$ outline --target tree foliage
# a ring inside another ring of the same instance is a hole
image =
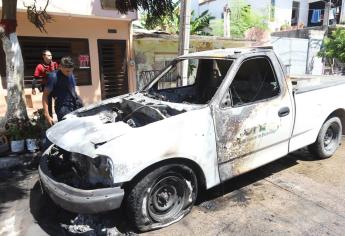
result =
[[[116,7],[119,11],[121,13],[125,14],[129,11],[134,10],[142,10],[146,12],[147,14],[147,22],[149,22],[149,24],[154,24],[157,20],[161,20],[162,19],[166,16],[172,16],[172,13],[174,9],[174,5],[173,0],[158,0],[160,1],[154,0],[115,0]]]
[[[223,37],[224,35],[224,19],[215,19],[210,21],[210,27],[212,30],[211,34],[217,36]]]
[[[248,29],[253,28],[253,27],[263,29],[267,29],[267,16],[261,14],[252,10],[251,6],[248,5],[243,2],[245,1],[239,1],[230,7],[231,11],[230,23],[231,29],[231,36],[237,38],[243,38],[245,33]]]
[[[323,42],[323,46],[320,52],[319,51],[319,56],[329,59],[338,59],[340,62],[345,63],[345,29],[341,29],[339,28],[332,32],[331,36],[325,38]]]
[[[143,28],[151,30],[157,30],[164,31],[170,33],[174,33],[178,32],[179,28],[179,16],[180,10],[179,6],[180,2],[178,1],[174,3],[173,4],[173,9],[170,13],[159,18],[154,19],[150,19],[149,14],[145,13],[142,18],[142,24]]]
[[[174,2],[174,9],[171,15],[166,15],[161,18],[154,21],[148,20],[147,15],[143,16],[143,27],[147,29],[155,30],[159,30],[174,34],[179,34],[180,12],[180,1]],[[210,21],[216,18],[209,14],[207,10],[203,12],[197,17],[194,11],[191,12],[190,34],[195,35],[210,35],[211,28],[210,27]]]
[[[210,32],[212,30],[210,26],[210,21],[216,18],[212,16],[208,13],[208,9],[200,14],[200,16],[195,16],[194,10],[193,12],[192,10],[191,17],[192,15],[191,24],[191,34],[202,35],[210,35],[209,31]]]

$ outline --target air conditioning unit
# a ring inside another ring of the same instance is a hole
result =
[[[115,0],[101,0],[101,5],[102,9],[109,10],[115,10],[116,8]]]

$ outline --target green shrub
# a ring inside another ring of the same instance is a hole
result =
[[[323,40],[323,45],[318,55],[327,59],[338,59],[340,62],[345,63],[345,29],[341,29],[339,28],[332,32],[331,36],[327,37]]]

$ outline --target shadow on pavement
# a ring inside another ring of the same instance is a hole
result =
[[[5,204],[27,197],[29,191],[25,183],[25,179],[29,178],[35,174],[36,169],[29,167],[30,168],[25,168],[4,170],[0,170],[0,215],[5,212],[7,208]]]
[[[255,185],[255,183],[274,174],[287,169],[291,167],[299,164],[298,161],[315,161],[316,159],[310,154],[306,148],[293,152],[286,156],[271,163],[265,165],[259,168],[229,180],[219,185],[200,194],[196,204],[206,209],[207,210],[211,210],[217,208],[215,200],[217,198],[225,195],[231,193],[230,199],[231,197],[236,201],[245,204],[246,199],[249,199],[248,194],[243,188],[251,184]]]
[[[39,225],[47,234],[52,235],[66,235],[60,225],[62,223],[67,223],[77,215],[70,213],[55,205],[49,197],[44,193],[43,195],[39,181],[38,180],[32,189],[31,188],[30,195],[30,211],[35,220]]]
[[[46,193],[42,193],[41,186],[38,180],[30,192],[30,210],[32,215],[37,223],[47,234],[52,235],[81,235],[83,234],[70,233],[64,229],[64,225],[73,225],[72,221],[78,216],[78,218],[83,218],[86,220],[81,220],[87,224],[94,225],[94,226],[103,228],[108,229],[116,227],[118,231],[126,235],[128,235],[131,230],[127,222],[124,211],[122,213],[122,209],[99,214],[91,215],[81,216],[75,213],[69,212],[56,205],[55,204]]]

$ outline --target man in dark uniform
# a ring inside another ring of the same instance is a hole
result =
[[[61,121],[64,116],[69,113],[77,109],[76,103],[77,95],[75,90],[76,82],[73,74],[74,64],[71,57],[63,57],[60,62],[60,67],[58,71],[53,72],[48,75],[47,83],[44,89],[42,98],[43,104],[44,114],[48,124],[53,125],[53,119],[48,110],[48,98],[50,94],[53,97],[55,102],[55,112],[57,115],[58,121]]]

